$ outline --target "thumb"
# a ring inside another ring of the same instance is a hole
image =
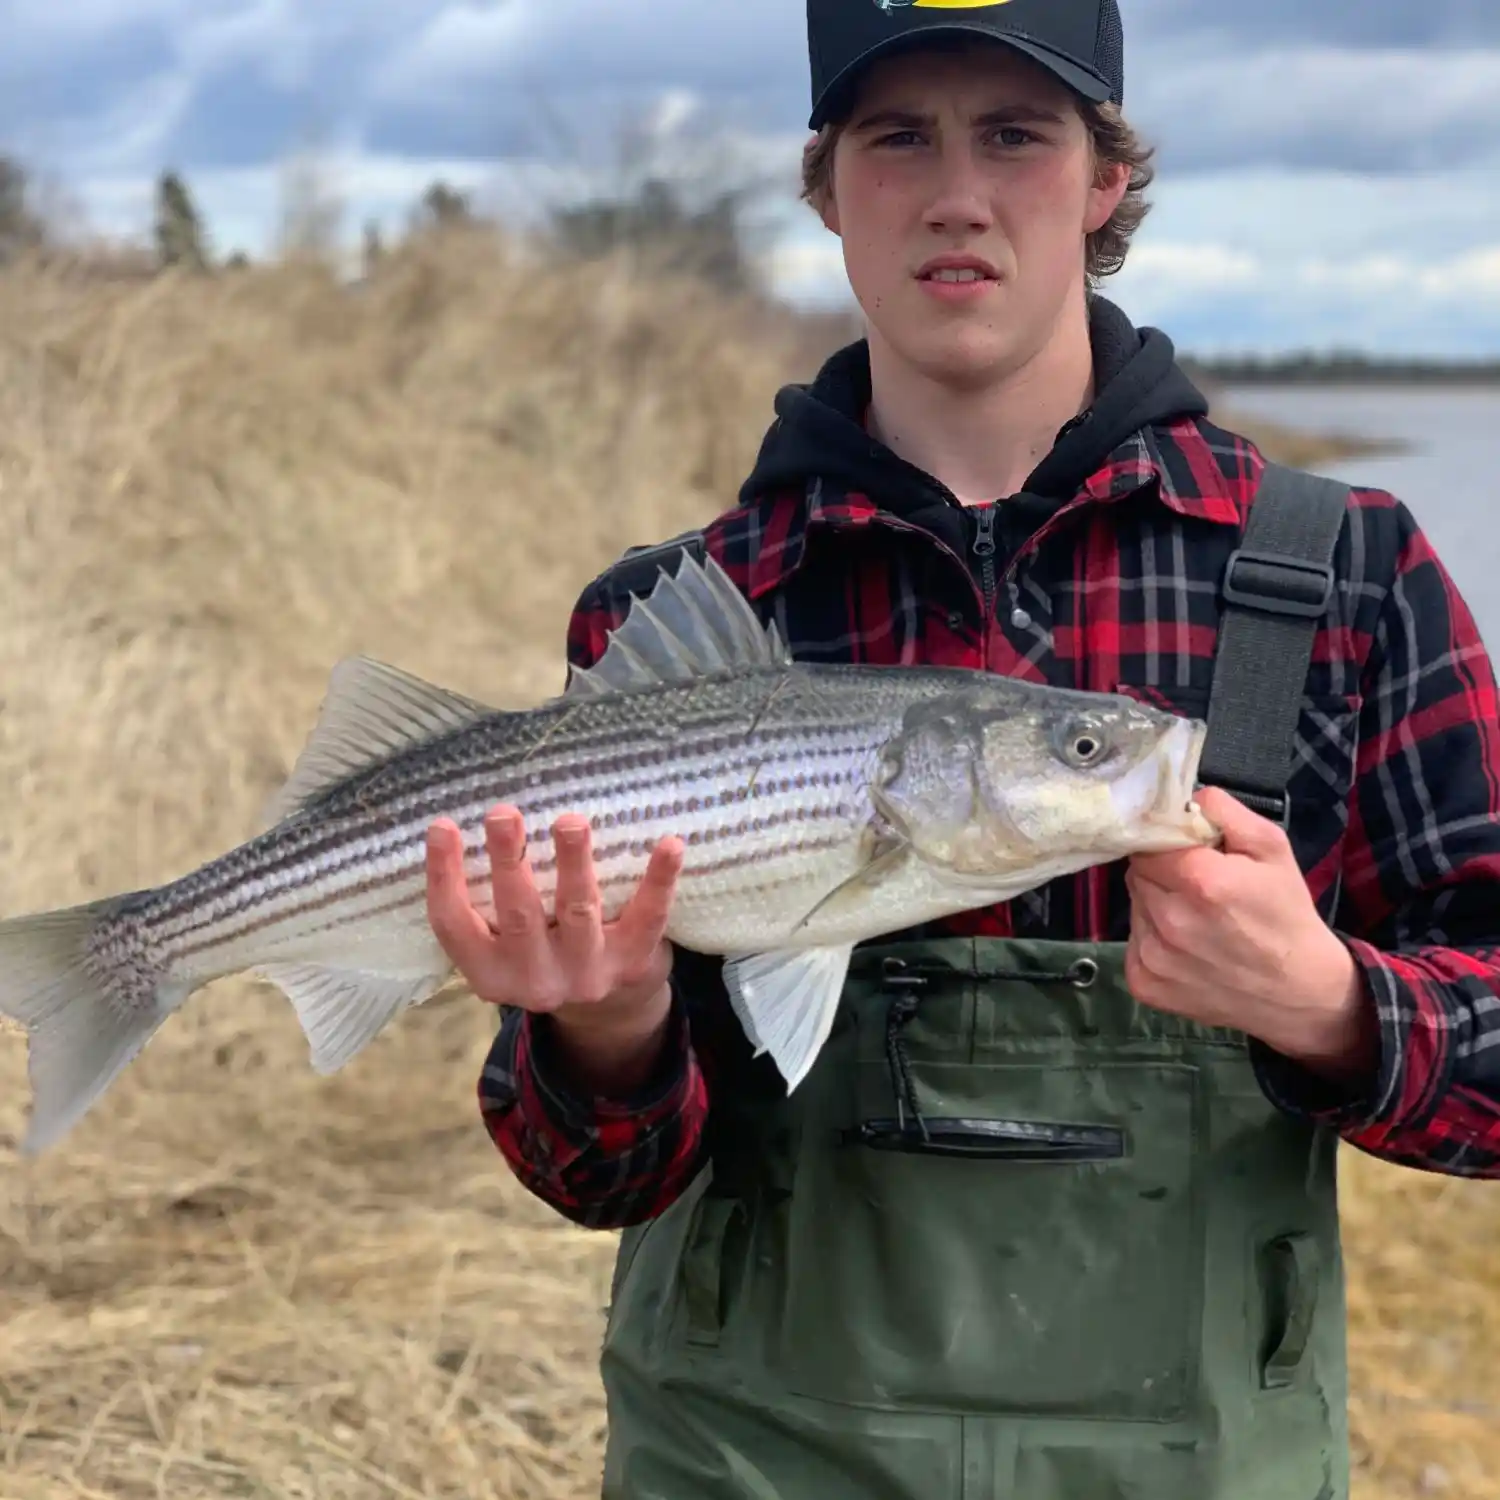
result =
[[[1229,792],[1217,787],[1203,787],[1196,793],[1196,801],[1207,818],[1221,829],[1223,852],[1268,862],[1290,858],[1290,843],[1280,824],[1248,808]]]

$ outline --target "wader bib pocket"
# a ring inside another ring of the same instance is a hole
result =
[[[1195,1377],[1203,1257],[1197,1071],[1178,1058],[1089,1036],[1097,1010],[1119,1004],[1097,961],[1069,952],[998,985],[945,964],[878,955],[851,987],[850,1024],[832,1041],[831,1067],[807,1080],[795,1187],[787,1208],[785,1255],[791,1267],[772,1360],[788,1389],[807,1396],[874,1405],[1166,1421],[1182,1415]]]

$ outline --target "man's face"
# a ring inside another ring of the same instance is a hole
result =
[[[1067,88],[1029,60],[1001,46],[979,45],[961,52],[918,51],[880,60],[869,69],[833,154],[831,198],[823,220],[842,240],[847,275],[868,320],[872,340],[881,340],[896,357],[946,384],[973,385],[1000,378],[1024,365],[1046,342],[1068,302],[1084,288],[1085,236],[1105,224],[1127,187],[1128,171],[1117,169],[1106,186],[1097,185],[1089,134]],[[978,268],[981,280],[955,282],[938,277],[944,266]]]

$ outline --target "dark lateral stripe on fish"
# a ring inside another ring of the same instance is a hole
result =
[[[828,852],[846,841],[841,833],[803,840],[796,848],[758,851],[750,855],[733,855],[682,872],[682,882],[699,880],[777,858],[814,856]],[[421,886],[421,879],[409,869],[371,879],[296,908],[294,913],[300,918],[328,911],[355,897],[366,896],[406,882]],[[252,937],[290,914],[284,911],[278,914],[269,913],[234,933],[194,946],[173,946],[169,954],[171,963],[179,963],[246,937]],[[360,905],[360,917],[395,914],[409,908],[413,898],[408,893],[372,906]],[[601,893],[638,882],[639,875],[629,872],[601,876],[598,884]],[[321,926],[308,927],[308,933],[338,928],[346,918],[339,913]],[[483,889],[489,882],[484,874],[475,874],[467,882],[471,889]],[[769,888],[775,881],[749,884],[747,891]]]
[[[483,758],[462,765],[422,764],[422,773],[382,791],[382,802],[373,808],[359,805],[359,791],[346,792],[325,808],[325,821],[275,833],[279,863],[290,864],[317,857],[321,852],[379,832],[417,812],[435,812],[434,798],[449,804],[468,790],[505,783],[514,793],[537,789],[541,794],[532,807],[538,813],[552,812],[577,794],[577,789],[596,781],[607,781],[612,791],[650,790],[665,781],[694,780],[694,761],[714,761],[711,770],[705,766],[702,777],[720,780],[739,771],[779,765],[793,758],[810,763],[868,753],[869,725],[861,724],[844,727],[836,744],[820,745],[811,741],[808,731],[793,731],[762,750],[746,746],[743,737],[687,743],[652,755],[643,766],[645,774],[629,778],[622,773],[642,761],[638,754],[617,753],[589,761],[570,753],[557,768],[561,774],[550,787],[527,787],[526,763],[512,767],[497,765],[493,749]],[[216,862],[197,873],[218,875],[220,879],[180,894],[184,905],[212,898],[222,885],[238,883],[240,869]],[[271,830],[238,853],[251,849],[274,836]],[[269,864],[257,867],[269,875],[276,866]],[[736,752],[730,760],[721,758],[727,748]]]
[[[682,883],[716,877],[739,867],[759,863],[768,856],[807,855],[815,856],[829,852],[845,841],[842,835],[834,834],[806,840],[793,849],[765,851],[752,857],[732,856],[684,870],[679,878]],[[604,905],[610,892],[636,887],[640,877],[634,872],[622,871],[600,877],[596,884]],[[360,908],[363,917],[395,915],[410,907],[410,895],[401,895],[376,905]],[[774,878],[761,881],[746,881],[742,890],[747,898],[782,883]],[[489,886],[489,876],[483,872],[468,875],[466,884],[471,891],[483,891]],[[308,927],[309,934],[337,929],[343,921],[342,916],[334,916],[320,927]],[[380,882],[372,882],[361,889],[374,890],[403,878],[412,878],[409,871]],[[208,950],[202,947],[173,953],[173,962]],[[304,913],[327,909],[331,901],[302,909]],[[259,927],[247,930],[251,936]]]
[[[298,918],[348,904],[395,885],[426,880],[421,865],[409,863],[332,889],[306,900],[285,899],[263,902],[229,915],[250,918],[232,926],[224,916],[171,934],[160,931],[153,911],[144,917],[148,939],[170,962],[179,963],[252,936],[294,916]],[[806,837],[791,845],[744,849],[682,873],[691,879],[786,858],[825,852],[847,839],[847,832]],[[714,836],[698,842],[753,838],[756,833],[798,824],[816,824],[833,820],[847,825],[853,811],[846,805],[791,809],[761,818],[758,829],[744,825],[707,831]],[[595,861],[604,868],[613,860],[648,855],[655,839],[638,838],[600,846]],[[293,898],[315,884],[312,880],[279,888],[275,897]],[[405,907],[411,898],[404,896],[392,906],[374,908],[378,913]],[[605,869],[601,871],[601,881],[618,879]],[[537,867],[540,874],[551,873],[551,862]]]
[[[635,793],[644,795],[675,787],[724,780],[741,772],[756,773],[754,785],[713,796],[707,790],[698,795],[721,806],[851,781],[870,749],[867,724],[860,740],[819,748],[793,742],[696,770],[688,763],[709,754],[692,744],[656,761],[652,774],[621,779],[619,756],[593,763],[569,762],[569,777],[547,787],[527,807],[528,821],[541,819],[544,827],[530,835],[530,842],[550,843],[550,817],[603,795],[611,800]],[[451,770],[445,776],[436,774],[391,795],[381,807],[357,810],[347,821],[332,807],[328,823],[250,842],[233,856],[207,866],[186,882],[163,887],[167,899],[155,911],[160,923],[212,903],[252,880],[263,882],[315,863],[324,872],[341,866],[319,864],[324,858],[375,840],[378,849],[356,852],[354,859],[378,858],[391,834],[398,832],[403,843],[412,824],[421,824],[420,833],[437,816],[450,815],[466,788]],[[483,799],[485,808],[512,795],[526,801],[511,775],[498,775],[492,762],[473,777],[497,790]],[[833,778],[815,768],[818,761],[835,761],[840,773]],[[800,767],[796,776],[777,776],[775,770],[793,761]],[[620,813],[602,815],[599,827],[616,826]],[[675,808],[671,816],[682,816],[685,809]]]
[[[314,880],[335,877],[349,868],[397,854],[413,840],[421,841],[426,825],[445,808],[430,803],[417,818],[387,819],[365,831],[351,831],[328,841],[321,861],[306,850],[278,852],[277,857],[252,866],[247,860],[228,881],[217,882],[218,890],[178,891],[176,900],[154,909],[155,923],[164,929],[177,917],[197,918],[178,930],[187,932],[224,919],[235,911],[250,908]],[[596,821],[600,830],[633,825],[662,819],[689,817],[743,800],[715,798],[705,793],[683,798],[679,793],[676,802],[602,813]],[[799,773],[794,777],[757,779],[752,798],[759,801],[799,791],[830,793],[858,780],[858,767],[849,765],[833,773]],[[657,779],[637,789],[658,794],[678,789],[678,779]],[[576,800],[563,788],[555,809],[560,811]],[[483,847],[482,825],[478,835],[466,842],[466,848],[477,851]],[[535,845],[550,845],[550,829],[530,839]],[[628,789],[612,787],[602,794],[614,801]],[[237,893],[241,899],[215,903],[215,895]],[[277,881],[269,892],[263,888],[278,876],[299,876],[303,878]],[[476,803],[459,814],[482,813],[485,803]]]

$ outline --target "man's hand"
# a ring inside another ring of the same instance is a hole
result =
[[[1224,832],[1222,846],[1132,857],[1125,877],[1133,906],[1125,969],[1126,984],[1141,1003],[1211,1025],[1237,1028],[1301,1064],[1330,1077],[1359,1075],[1373,1068],[1378,1054],[1378,1023],[1351,953],[1319,916],[1284,831],[1218,788],[1206,788],[1198,798],[1204,814]]]
[[[685,850],[681,840],[669,837],[658,844],[636,891],[614,922],[603,922],[588,819],[572,813],[561,817],[551,826],[557,861],[554,920],[544,910],[527,857],[523,817],[515,807],[498,806],[486,814],[485,829],[494,913],[493,924],[474,906],[465,880],[461,832],[451,820],[439,819],[429,828],[427,846],[427,915],[441,946],[479,999],[547,1015],[558,1047],[574,1080],[600,1093],[626,1092],[650,1073],[670,1009],[671,944],[664,938]]]

